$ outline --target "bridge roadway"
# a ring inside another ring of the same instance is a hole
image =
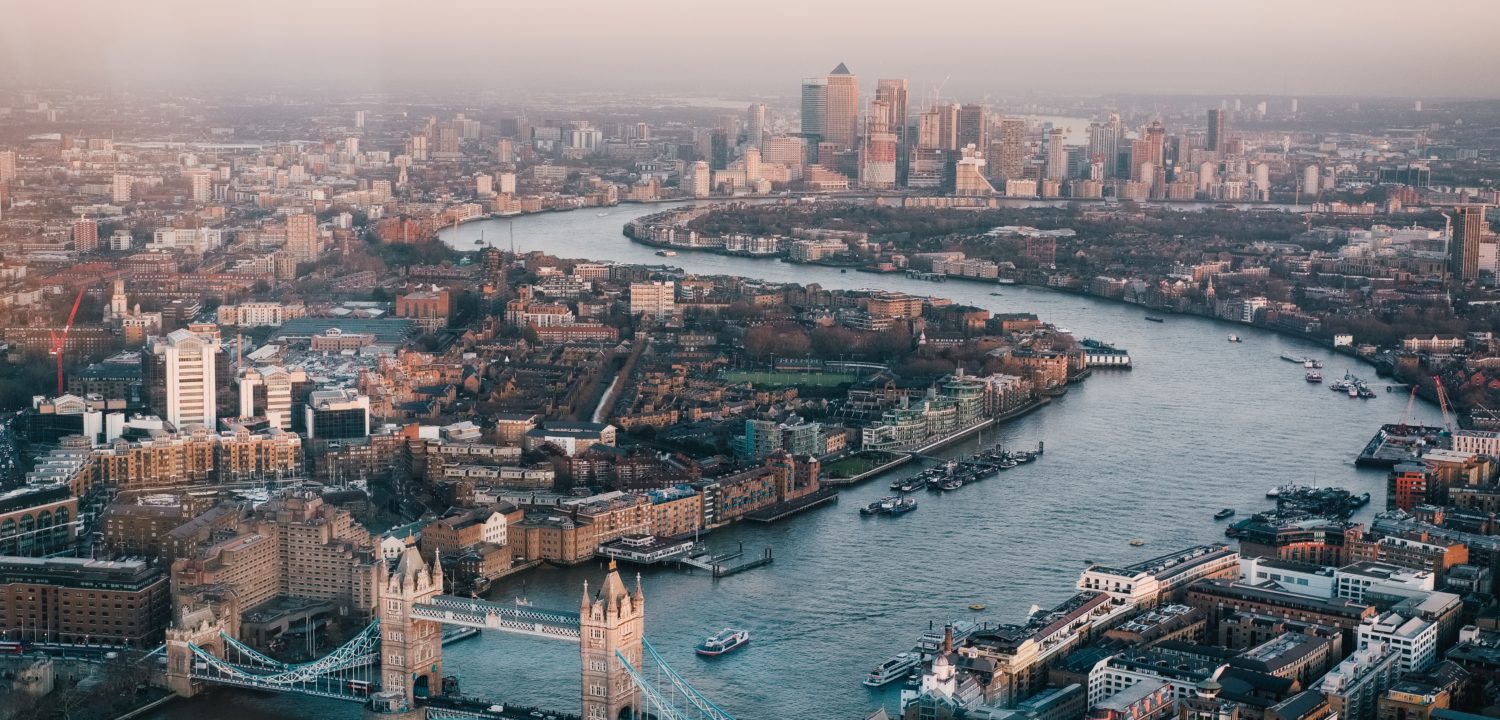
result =
[[[579,615],[574,613],[498,603],[482,600],[449,596],[435,596],[430,603],[413,604],[411,614],[413,618],[449,624],[523,634],[563,641],[578,642],[580,638]]]

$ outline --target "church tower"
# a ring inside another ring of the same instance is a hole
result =
[[[582,713],[584,720],[606,720],[635,719],[641,711],[638,694],[632,681],[616,653],[624,656],[633,667],[641,669],[644,622],[644,599],[638,574],[634,594],[628,592],[620,578],[615,562],[611,561],[608,574],[599,590],[591,600],[586,582],[580,613],[580,635],[582,678]]]
[[[442,692],[442,623],[412,618],[412,605],[429,602],[443,591],[444,584],[441,567],[436,561],[430,568],[416,548],[407,548],[399,558],[396,568],[388,576],[380,599],[382,693],[399,693],[408,708],[416,695],[435,696]]]

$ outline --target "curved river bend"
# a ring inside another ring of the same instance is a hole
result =
[[[516,247],[565,257],[680,266],[692,273],[737,275],[835,288],[877,287],[942,296],[999,312],[1034,312],[1044,320],[1130,350],[1136,369],[1128,372],[1101,371],[1049,406],[984,434],[1022,447],[1047,442],[1043,459],[953,494],[920,496],[920,510],[899,518],[862,518],[855,508],[887,493],[888,477],[847,490],[838,504],[775,525],[733,527],[708,537],[713,546],[775,547],[774,565],[720,580],[663,569],[645,572],[648,638],[678,671],[737,718],[860,718],[882,703],[894,711],[900,683],[873,692],[860,684],[870,666],[912,645],[929,623],[955,618],[1015,623],[1035,604],[1046,607],[1067,597],[1086,560],[1129,562],[1194,544],[1221,540],[1223,526],[1210,518],[1222,506],[1248,511],[1263,507],[1266,488],[1288,482],[1342,486],[1376,497],[1366,514],[1384,503],[1384,473],[1355,469],[1352,459],[1380,423],[1397,421],[1406,410],[1404,392],[1358,402],[1303,381],[1302,368],[1277,358],[1282,353],[1323,357],[1327,376],[1374,373],[1306,342],[1251,328],[1178,315],[1152,324],[1137,307],[1036,289],[959,282],[937,283],[685,251],[668,260],[620,235],[624,221],[662,209],[657,206],[625,206],[603,213],[587,210],[474,223],[444,232],[443,240],[470,250],[482,231],[497,245],[507,245],[512,222]],[[469,694],[577,712],[578,658],[575,646],[488,633],[445,649],[445,664]],[[359,708],[333,701],[219,691],[205,699],[173,704],[149,717],[167,720],[278,718],[358,719]],[[495,600],[524,596],[540,607],[576,608],[584,579],[597,582],[601,568],[542,569],[492,589]],[[691,652],[696,641],[727,624],[749,629],[754,641],[744,650],[708,663]],[[1436,423],[1435,410],[1423,406],[1417,419]],[[978,441],[972,439],[945,452],[962,454]],[[970,603],[985,603],[989,610],[972,613]],[[1243,344],[1225,342],[1231,332],[1244,338]]]

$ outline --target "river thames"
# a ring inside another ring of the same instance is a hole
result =
[[[937,283],[687,251],[666,259],[622,236],[621,224],[662,206],[624,206],[473,223],[445,231],[443,240],[468,251],[480,235],[505,248],[513,232],[518,251],[540,250],[561,257],[676,266],[697,274],[727,274],[836,288],[872,287],[945,297],[998,312],[1031,312],[1076,334],[1112,343],[1131,352],[1134,371],[1100,371],[1049,406],[986,432],[983,439],[1025,448],[1046,441],[1044,458],[954,493],[919,495],[920,509],[902,517],[862,518],[856,508],[887,493],[888,476],[845,491],[839,503],[771,526],[737,526],[705,537],[714,549],[774,547],[775,564],[721,580],[669,570],[645,571],[646,637],[680,674],[738,719],[860,718],[882,704],[894,712],[900,683],[875,691],[860,684],[871,666],[912,646],[928,625],[955,618],[994,622],[1021,622],[1034,604],[1045,608],[1068,597],[1086,560],[1124,564],[1198,543],[1222,541],[1224,525],[1210,516],[1224,506],[1238,509],[1241,517],[1267,506],[1264,491],[1282,483],[1340,485],[1375,497],[1363,516],[1384,505],[1384,472],[1355,469],[1352,460],[1380,424],[1402,419],[1408,395],[1398,391],[1360,402],[1304,381],[1302,367],[1279,359],[1282,353],[1323,358],[1330,379],[1349,371],[1373,379],[1373,369],[1306,342],[1253,328],[1174,314],[1161,323],[1145,322],[1142,308],[1040,289],[961,282]],[[465,694],[577,713],[579,705],[578,647],[489,632],[444,649],[445,672],[459,676]],[[334,701],[219,691],[203,699],[173,704],[149,716],[165,720],[360,717],[359,707]],[[524,597],[539,607],[577,610],[584,580],[598,583],[601,567],[536,570],[492,589],[493,600]],[[747,628],[753,639],[746,649],[710,662],[691,651],[701,638],[727,625]],[[1439,424],[1437,409],[1418,404],[1417,420]],[[973,438],[941,453],[961,455],[979,442]]]

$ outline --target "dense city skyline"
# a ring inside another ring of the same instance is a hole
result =
[[[1480,0],[1444,0],[1421,9],[1426,26],[1394,21],[1417,10],[1404,3],[1336,0],[1312,3],[1273,0],[1231,13],[1212,3],[1164,0],[1127,7],[1095,0],[1081,0],[1068,7],[998,3],[927,4],[769,1],[722,15],[681,0],[641,5],[585,3],[573,17],[547,5],[442,1],[424,5],[415,24],[406,4],[387,2],[350,6],[269,0],[248,8],[164,0],[124,5],[66,0],[60,3],[23,3],[10,9],[0,28],[0,78],[24,82],[78,82],[92,88],[122,90],[331,87],[357,91],[472,90],[688,92],[734,96],[790,94],[782,78],[822,72],[841,60],[862,77],[910,77],[917,97],[943,86],[945,95],[1127,93],[1496,97],[1490,29],[1500,23],[1500,6]],[[60,17],[80,18],[66,25],[67,42],[56,42]]]

